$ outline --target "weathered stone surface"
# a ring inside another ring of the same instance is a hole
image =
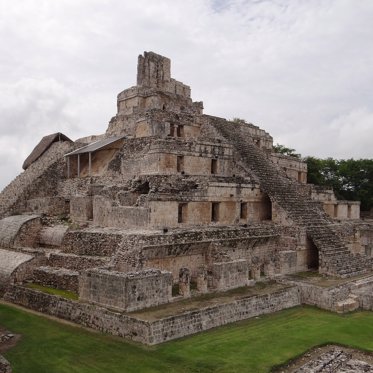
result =
[[[14,216],[7,217],[0,220],[0,247],[10,247],[20,245],[29,246],[33,246],[36,240],[36,236],[41,228],[40,219],[39,215],[16,215]]]
[[[366,274],[373,270],[373,224],[370,220],[359,221],[359,202],[338,201],[332,190],[306,185],[307,165],[302,160],[273,152],[273,139],[265,130],[242,120],[232,121],[204,114],[202,102],[192,102],[190,87],[172,78],[169,59],[152,52],[145,52],[138,60],[137,85],[120,92],[117,97],[117,113],[110,121],[105,134],[86,137],[75,142],[56,142],[41,148],[31,165],[0,194],[0,224],[0,246],[7,248],[6,255],[0,253],[0,275],[3,285],[32,281],[46,285],[76,291],[79,279],[81,301],[92,302],[96,305],[69,303],[16,287],[8,295],[9,299],[88,325],[151,344],[175,338],[228,322],[279,309],[301,302],[340,312],[348,312],[357,308],[373,309],[371,281],[350,281],[338,286],[325,287],[301,281],[297,285],[300,295],[294,289],[283,294],[253,297],[227,305],[217,305],[147,324],[117,314],[105,308],[133,311],[203,294],[254,285],[257,281],[278,280],[284,275],[311,270],[343,278]],[[31,256],[31,260],[19,259],[18,254]],[[40,218],[20,214],[40,213]]]
[[[92,269],[84,272],[80,278],[79,283],[79,295],[81,300],[90,302],[128,312],[144,308],[155,306],[169,302],[172,297],[172,276],[169,272],[151,269],[140,272],[132,273],[123,273],[99,269]]]
[[[2,292],[11,280],[12,275],[21,265],[30,261],[34,258],[32,255],[1,249],[0,250],[0,296]]]
[[[26,307],[78,323],[82,325],[151,345],[160,343],[192,334],[230,323],[296,306],[300,304],[297,287],[291,287],[269,294],[254,296],[235,301],[231,303],[220,304],[153,321],[148,321],[133,317],[129,314],[120,313],[95,305],[77,302],[53,296],[30,289],[18,286],[14,286],[6,296],[7,300]]]

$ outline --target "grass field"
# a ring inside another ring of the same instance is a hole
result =
[[[347,345],[356,348],[373,351],[373,312],[360,312],[344,315],[339,315],[309,307],[299,307],[223,327],[180,340],[149,348],[127,342],[119,338],[96,333],[41,317],[7,305],[0,305],[0,324],[13,332],[23,334],[17,346],[3,354],[11,363],[15,373],[56,373],[135,372],[227,372],[232,373],[237,372],[268,372],[273,365],[280,364],[302,353],[313,346],[330,342]]]

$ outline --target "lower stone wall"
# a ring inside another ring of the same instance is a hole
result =
[[[112,271],[108,271],[104,269],[92,269],[84,272],[79,279],[79,296],[81,300],[90,302],[112,308],[129,312],[168,303],[172,297],[172,275],[170,272],[151,269],[134,273],[124,273]]]
[[[212,277],[212,288],[219,290],[225,290],[232,289],[237,287],[244,286],[248,284],[248,264],[246,260],[242,259],[240,260],[231,261],[229,262],[213,263],[211,267]]]
[[[98,230],[70,231],[65,234],[62,244],[63,250],[66,253],[72,253],[77,255],[100,256],[111,256],[116,250],[122,240],[122,236],[120,234],[116,234],[111,231],[107,232],[101,229],[96,229]]]
[[[265,314],[276,312],[288,308],[294,307],[301,304],[298,291],[296,287],[290,287],[270,294],[260,295],[250,297],[235,301],[231,303],[217,305],[184,313],[184,314],[173,316],[152,322],[150,325],[150,338],[151,344],[156,344],[175,339],[234,322]]]
[[[102,307],[91,304],[81,303],[56,296],[51,295],[23,287],[14,285],[10,287],[4,298],[5,300],[28,308],[82,325],[103,332],[130,339],[142,343],[149,344],[149,323],[128,316],[119,312],[114,312]]]
[[[78,272],[64,268],[56,268],[43,266],[38,268],[34,269],[34,282],[41,284],[45,286],[49,286],[57,289],[66,290],[72,291],[78,293]]]
[[[27,201],[27,211],[37,214],[44,214],[52,216],[53,215],[66,215],[69,211],[69,206],[64,197],[43,197],[39,198],[34,198]]]
[[[43,293],[35,290],[13,285],[5,296],[5,300],[41,312],[74,322],[87,327],[150,345],[157,344],[196,333],[230,323],[300,305],[300,299],[297,287],[293,286],[278,291],[274,293],[254,296],[223,304],[216,305],[153,321],[140,320],[127,314],[111,311],[100,306],[77,302]]]
[[[98,267],[105,267],[108,263],[108,259],[104,257],[88,256],[80,256],[72,254],[58,253],[51,253],[48,260],[48,265],[54,267],[62,267],[67,268],[72,270],[81,271],[85,269],[93,268]]]
[[[366,309],[373,309],[373,298],[372,294],[373,286],[373,277],[368,277],[359,280],[347,282],[347,283],[331,287],[322,287],[310,283],[300,282],[289,282],[299,287],[301,304],[313,305],[323,309],[339,312],[338,303],[344,301],[350,297],[355,295],[358,299],[361,308]]]

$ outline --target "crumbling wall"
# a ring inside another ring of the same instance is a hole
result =
[[[143,320],[127,314],[111,311],[100,306],[73,301],[14,285],[6,295],[6,300],[26,307],[74,322],[98,330],[150,345],[161,343],[183,337],[213,328],[253,317],[271,313],[300,305],[299,293],[297,287],[287,287],[272,293],[248,297],[228,303],[217,304],[197,310],[186,311],[181,314],[167,317],[152,321]]]
[[[18,214],[27,210],[27,201],[34,198],[48,197],[54,195],[59,181],[64,177],[65,163],[63,156],[73,147],[70,143],[66,141],[53,143],[47,151],[34,162],[23,172],[14,179],[0,194],[0,218],[6,216]]]
[[[79,295],[81,300],[90,302],[125,311],[132,311],[167,303],[172,299],[172,276],[169,272],[151,269],[140,272],[132,273],[125,273],[103,270],[105,269],[93,269],[87,271],[82,274],[79,280]]]
[[[287,176],[301,183],[306,184],[307,182],[307,163],[298,158],[285,155],[277,153],[271,153],[270,160],[284,170]]]
[[[217,263],[213,263],[211,267],[212,287],[219,291],[223,291],[239,287],[248,285],[248,264],[246,260],[242,259],[239,259],[234,261]]]
[[[41,228],[41,223],[39,215],[16,215],[14,216],[10,216],[0,220],[0,247],[26,246],[31,247],[36,246],[38,239],[38,234]]]
[[[76,230],[68,231],[65,235],[62,244],[62,248],[64,252],[78,255],[101,256],[111,256],[118,249],[122,239],[122,235],[115,232],[96,228],[98,229]]]
[[[95,196],[93,199],[93,223],[98,226],[103,227],[114,227],[118,228],[131,227],[146,227],[149,223],[149,209],[144,207],[124,206],[115,206],[111,200],[101,196]]]
[[[70,202],[70,219],[76,222],[87,222],[88,220],[92,220],[93,216],[93,205],[92,196],[78,196],[74,197],[71,197]]]
[[[43,214],[51,216],[66,215],[69,211],[69,205],[64,197],[38,197],[40,198],[35,198],[27,200],[27,211],[37,214]]]
[[[33,272],[33,276],[34,282],[40,284],[58,289],[67,290],[72,291],[78,293],[78,272],[70,269],[62,268],[56,268],[45,266],[40,266],[42,267],[35,268]]]
[[[33,255],[25,254],[23,253],[0,249],[0,293],[1,295],[5,288],[11,281],[11,278],[19,267],[23,264],[31,261],[34,257]],[[25,270],[24,272],[25,276],[26,274]],[[18,280],[22,280],[19,277]]]

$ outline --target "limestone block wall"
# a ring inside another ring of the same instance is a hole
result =
[[[237,202],[234,197],[229,197],[230,201],[223,197],[206,196],[204,199],[208,199],[210,201],[202,200],[196,201],[191,198],[188,202],[161,200],[163,201],[152,200],[148,202],[149,210],[150,226],[155,228],[170,227],[192,226],[215,225],[228,225],[250,223],[266,220],[271,220],[272,214],[272,210],[271,203],[264,196],[261,201],[245,200]],[[245,203],[245,208],[241,207],[241,203]],[[141,222],[146,220],[143,216]],[[137,222],[134,218],[132,222]],[[243,209],[246,215],[243,215]]]
[[[55,268],[46,266],[42,266],[34,269],[33,274],[34,282],[37,283],[59,289],[72,291],[78,293],[78,272],[64,268]]]
[[[111,256],[118,249],[122,239],[122,235],[112,231],[107,231],[104,229],[88,229],[84,230],[71,230],[66,233],[63,239],[62,248],[65,253],[70,253],[78,255],[97,256]]]
[[[223,291],[247,285],[248,283],[248,265],[247,261],[243,259],[233,261],[217,263],[213,263],[211,267],[212,287],[219,291]]]
[[[55,225],[57,226],[52,226],[50,227],[46,226],[41,229],[38,236],[39,240],[39,245],[43,246],[52,247],[58,247],[62,245],[63,238],[66,233],[68,229],[68,225]]]
[[[151,344],[156,344],[175,339],[219,326],[253,317],[278,311],[284,309],[296,306],[300,304],[299,296],[296,287],[290,287],[272,294],[259,295],[238,300],[231,303],[218,305],[204,308],[179,315],[168,317],[151,323],[150,338]]]
[[[5,287],[11,282],[11,278],[19,267],[23,264],[31,261],[34,257],[33,255],[21,253],[22,252],[16,252],[8,250],[0,249],[0,295]],[[26,275],[25,271],[22,272]],[[20,280],[22,279],[18,278]]]
[[[324,202],[323,207],[325,212],[331,217],[340,220],[344,220],[351,219],[353,220],[360,219],[360,202],[356,201],[336,201],[332,202]]]
[[[14,285],[6,295],[5,299],[17,304],[95,329],[115,335],[150,345],[161,343],[241,320],[275,312],[300,305],[300,299],[298,290],[295,286],[282,289],[272,293],[248,297],[228,303],[219,304],[152,321],[143,320],[123,313],[114,312],[100,306],[73,301]]]
[[[92,220],[93,216],[93,200],[92,196],[79,196],[75,197],[71,197],[70,202],[70,216],[71,220],[78,222],[87,222],[88,220]]]
[[[30,247],[34,246],[37,242],[39,232],[41,228],[41,223],[39,215],[16,215],[14,216],[10,216],[0,220],[0,247],[26,246]]]
[[[62,180],[58,183],[57,190],[58,195],[68,200],[73,196],[77,197],[80,196],[86,196],[90,194],[91,183],[97,180],[95,178],[71,178]]]
[[[134,143],[129,149],[125,149],[127,144],[135,142],[131,139],[126,141],[120,161],[120,173],[124,175],[173,174],[200,175],[207,175],[232,176],[232,151],[231,147],[225,144],[189,141],[169,138],[171,139],[155,140],[149,146],[144,138],[144,146],[135,148]],[[128,154],[130,149],[132,149],[131,154]]]
[[[19,305],[63,319],[104,332],[130,339],[138,342],[149,343],[148,322],[135,319],[125,314],[111,311],[107,309],[94,304],[80,303],[60,297],[51,295],[23,287],[17,286],[13,286],[5,296],[6,300]]]
[[[81,271],[86,269],[105,266],[109,264],[109,259],[104,257],[96,256],[87,256],[70,254],[62,253],[50,253],[48,260],[48,265],[54,267],[62,267],[73,270],[77,271]]]
[[[37,214],[44,214],[52,216],[55,216],[68,214],[69,210],[69,205],[65,198],[61,197],[44,197],[38,198],[31,199],[27,201],[27,211]]]
[[[151,269],[135,273],[125,273],[109,271],[102,269],[93,269],[84,272],[79,281],[79,295],[81,300],[90,302],[126,311],[132,311],[167,303],[172,299],[172,274],[169,272]]]
[[[169,137],[188,139],[194,139],[198,137],[200,133],[200,126],[198,123],[191,121],[180,120],[180,118],[176,120],[170,116],[162,115],[165,117],[161,120],[157,118],[149,117],[145,117],[141,118],[136,121],[135,136],[136,138],[149,137],[151,136],[165,138]]]
[[[172,258],[193,255],[207,255],[211,245],[215,246],[216,253],[211,252],[211,262],[217,262],[221,256],[232,260],[241,259],[247,259],[250,264],[262,265],[269,261],[278,262],[278,251],[287,250],[286,246],[279,246],[278,239],[282,233],[280,227],[270,224],[260,224],[252,227],[215,227],[192,229],[182,231],[162,233],[162,232],[145,235],[130,234],[124,237],[113,259],[113,266],[120,271],[130,271],[130,268],[141,268],[148,261],[170,258],[168,271],[178,273],[180,267],[172,268]],[[192,275],[195,269],[191,267]]]
[[[205,250],[202,248],[195,253],[187,255],[170,256],[163,258],[154,258],[146,260],[144,264],[144,268],[148,269],[155,268],[166,271],[171,272],[173,277],[173,284],[177,283],[179,279],[179,274],[180,268],[186,268],[190,269],[192,281],[195,281],[198,274],[198,269],[206,264],[206,257],[205,253],[209,247],[205,243]],[[194,246],[202,246],[197,244]]]
[[[305,184],[307,183],[307,164],[301,160],[297,158],[276,153],[271,153],[270,160],[284,170],[287,176],[298,181],[299,182]]]
[[[265,131],[254,125],[250,123],[242,123],[244,122],[236,123],[235,121],[234,126],[239,129],[240,133],[243,138],[251,139],[258,147],[264,151],[269,152],[273,152],[273,138]],[[226,123],[230,122],[223,118],[207,115],[204,114],[199,117],[198,120],[202,127],[201,129],[201,133],[210,138],[215,139],[220,137],[216,132],[214,128],[214,123]],[[221,140],[226,141],[222,137]]]
[[[149,217],[149,209],[145,207],[123,206],[115,206],[111,200],[101,196],[93,196],[93,224],[102,227],[114,227],[118,228],[131,227],[144,227],[148,226],[150,218]]]
[[[178,281],[179,269],[185,267],[190,270],[192,281],[196,280],[200,268],[222,260],[229,261],[243,259],[247,261],[249,270],[259,275],[268,276],[289,272],[288,268],[281,260],[280,252],[290,247],[296,249],[296,243],[290,246],[285,243],[280,242],[276,229],[268,227],[266,230],[252,229],[252,235],[247,235],[248,232],[241,228],[236,230],[210,228],[206,236],[199,229],[191,230],[182,234],[169,233],[163,234],[157,238],[156,236],[149,236],[146,241],[127,238],[123,242],[127,251],[118,250],[113,263],[119,270],[128,271],[134,263],[137,267],[141,263],[140,267],[134,268],[156,268],[168,271],[173,274],[174,282]],[[131,244],[132,239],[137,244]]]
[[[30,199],[49,196],[54,194],[57,188],[57,184],[64,176],[65,163],[63,157],[72,147],[72,143],[66,142],[54,142],[47,151],[27,168],[27,170],[18,175],[0,194],[0,218],[6,216],[20,213],[27,210],[27,201]]]

